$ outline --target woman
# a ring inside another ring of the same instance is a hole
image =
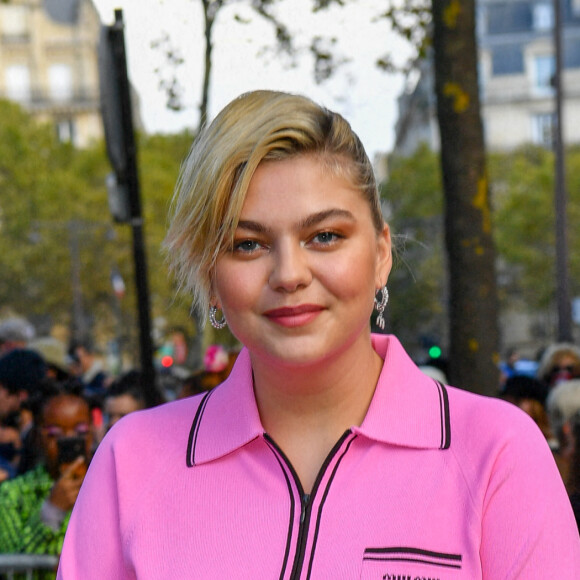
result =
[[[376,302],[381,326],[388,294],[385,286],[392,263],[390,231],[382,218],[372,168],[361,144],[344,119],[305,98],[281,93],[261,91],[244,95],[229,104],[196,140],[179,180],[167,242],[170,258],[182,284],[189,288],[216,328],[227,324],[244,346],[228,379],[208,393],[128,416],[112,429],[97,452],[73,515],[61,560],[60,578],[245,578],[252,579],[335,578],[573,578],[580,567],[580,544],[568,499],[543,436],[530,419],[513,406],[443,386],[419,371],[393,336],[371,336],[369,320]]]
[[[540,360],[537,372],[538,379],[550,390],[562,382],[567,381],[580,376],[580,350],[576,345],[564,342],[550,345],[543,354]]]
[[[55,388],[38,405],[35,429],[38,433],[38,442],[42,451],[42,462],[33,469],[0,486],[0,552],[59,555],[73,506],[86,473],[92,442],[89,404],[79,395],[62,391]]]

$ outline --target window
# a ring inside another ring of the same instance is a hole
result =
[[[553,5],[546,2],[535,4],[533,11],[533,28],[538,31],[548,31],[553,29],[554,23],[554,18]]]
[[[572,12],[574,16],[580,16],[580,0],[572,0]]]
[[[555,71],[555,58],[551,55],[536,56],[533,61],[534,71],[533,70],[534,76],[533,82],[535,91],[540,94],[545,95],[553,93],[553,78]]]
[[[580,39],[574,38],[564,38],[563,53],[563,65],[565,69],[574,68],[580,68]]]
[[[57,121],[56,126],[57,137],[60,142],[65,143],[74,143],[75,139],[75,127],[73,119],[65,119],[63,120]]]
[[[2,8],[2,16],[0,20],[1,31],[3,36],[9,39],[14,38],[26,37],[28,33],[27,16],[27,8],[24,6],[9,5]]]
[[[29,68],[25,65],[13,65],[7,67],[5,71],[6,95],[8,99],[22,103],[26,103],[30,101],[31,97],[30,77]]]
[[[552,148],[553,142],[554,118],[552,113],[543,113],[532,116],[532,139],[533,143],[548,148]]]
[[[497,76],[511,74],[524,74],[524,62],[522,48],[519,44],[507,44],[505,45],[498,45],[492,49],[492,75]]]
[[[73,95],[73,88],[71,67],[65,64],[55,64],[50,66],[48,71],[49,85],[49,90],[51,98],[58,101],[66,101],[71,99]]]
[[[490,3],[488,10],[488,18],[487,22],[489,35],[497,35],[530,31],[533,27],[533,13],[532,8],[529,2],[505,2]]]
[[[487,24],[488,13],[486,7],[478,6],[476,16],[476,25],[477,37],[480,38],[484,37],[488,31],[488,22]]]

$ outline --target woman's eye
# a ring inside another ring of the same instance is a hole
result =
[[[257,241],[253,240],[242,240],[234,243],[234,252],[250,253],[258,249],[260,245]]]
[[[314,243],[323,244],[321,245],[329,244],[337,240],[340,237],[336,233],[330,232],[320,232],[313,237],[312,240]]]

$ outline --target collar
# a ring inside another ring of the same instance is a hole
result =
[[[390,335],[372,335],[372,346],[385,362],[370,406],[362,424],[352,428],[353,433],[387,444],[422,449],[444,449],[449,447],[450,441],[449,418],[449,406],[446,387],[423,374],[411,360],[397,339]],[[244,348],[240,353],[230,375],[226,381],[203,396],[200,402],[190,430],[187,451],[187,465],[191,466],[215,460],[232,452],[264,434],[253,390],[252,370],[248,351]]]
[[[424,449],[447,449],[450,445],[450,418],[447,388],[422,372],[410,358],[396,337],[389,335],[372,335],[373,348],[384,360],[383,368],[372,400],[364,420],[360,427],[353,427],[353,432],[384,443],[400,446]]]

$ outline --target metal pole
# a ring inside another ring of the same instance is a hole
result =
[[[555,62],[554,87],[555,91],[554,153],[555,157],[555,190],[554,194],[555,208],[556,264],[556,292],[558,319],[558,341],[572,341],[572,325],[568,267],[567,221],[566,212],[567,198],[565,182],[565,155],[563,141],[563,135],[562,54],[562,44],[561,31],[562,27],[561,0],[554,0],[554,40]]]
[[[152,343],[146,259],[141,208],[134,133],[130,95],[130,88],[127,71],[122,11],[118,8],[115,12],[115,22],[111,29],[112,48],[117,67],[119,92],[121,108],[121,121],[123,125],[124,145],[127,158],[127,165],[125,178],[129,194],[131,213],[131,225],[133,233],[133,250],[139,319],[141,369],[143,380],[143,390],[150,406],[154,405],[160,402],[155,382],[155,371],[153,361],[153,347]]]
[[[80,341],[86,339],[87,332],[83,306],[81,278],[81,268],[80,245],[79,237],[80,225],[77,221],[73,220],[68,222],[69,244],[71,263],[71,279],[72,291],[73,313],[73,338]]]

